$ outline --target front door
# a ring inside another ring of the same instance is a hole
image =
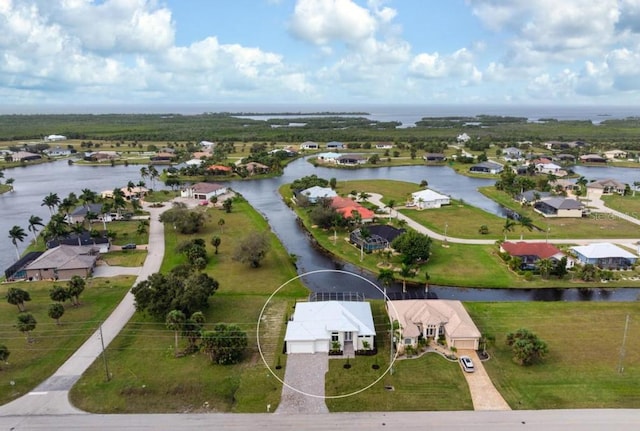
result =
[[[351,342],[352,340],[352,332],[345,332],[345,342]]]

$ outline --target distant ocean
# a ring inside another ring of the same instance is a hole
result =
[[[640,106],[607,106],[529,105],[429,105],[407,104],[318,104],[284,103],[274,104],[242,103],[232,104],[215,103],[209,104],[196,103],[192,104],[158,104],[118,105],[114,104],[77,106],[69,105],[13,106],[0,106],[0,114],[114,114],[121,113],[154,114],[175,114],[190,115],[225,112],[236,113],[294,113],[298,116],[311,113],[330,112],[368,112],[367,118],[377,121],[399,121],[406,127],[410,127],[423,117],[472,116],[483,114],[522,117],[535,121],[542,118],[553,118],[559,120],[589,120],[597,124],[605,120],[640,116]],[[250,117],[264,120],[275,117],[283,117],[280,115]]]

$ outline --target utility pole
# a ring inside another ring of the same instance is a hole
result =
[[[108,367],[107,359],[105,349],[103,335],[102,329],[102,325],[101,324],[99,328],[100,334],[100,338],[102,350],[102,354],[105,370],[106,376],[106,380],[110,382],[110,375]]]
[[[620,354],[618,367],[618,371],[621,375],[624,371],[624,365],[623,363],[626,352],[626,342],[629,323],[630,318],[629,314],[627,314],[625,324],[623,336],[622,345],[620,350]]]

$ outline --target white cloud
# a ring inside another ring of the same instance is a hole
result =
[[[482,72],[474,65],[474,56],[472,52],[466,48],[462,48],[448,55],[441,55],[437,52],[433,53],[422,53],[415,56],[408,67],[409,71],[413,77],[427,79],[458,78],[462,85],[470,85],[478,83],[482,80]]]
[[[376,20],[369,10],[358,5],[350,0],[297,0],[290,24],[290,31],[297,37],[317,45],[323,46],[335,41],[343,42],[349,45],[356,45],[373,36],[376,28]]]

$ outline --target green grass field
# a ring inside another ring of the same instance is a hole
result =
[[[281,385],[266,369],[258,353],[256,331],[259,314],[272,292],[296,274],[288,253],[272,234],[272,248],[260,267],[254,269],[231,259],[236,239],[254,230],[268,230],[267,222],[245,201],[235,200],[231,214],[214,208],[206,210],[207,223],[198,235],[181,235],[169,228],[165,229],[165,257],[162,267],[163,272],[184,261],[184,257],[175,252],[176,245],[185,240],[200,237],[205,240],[210,258],[206,271],[221,284],[209,302],[210,306],[205,312],[208,329],[217,322],[236,323],[248,333],[249,345],[242,363],[230,366],[213,365],[203,353],[177,358],[173,357],[173,331],[167,330],[163,322],[155,322],[138,312],[108,349],[109,367],[114,376],[110,382],[106,382],[102,361],[96,361],[73,389],[71,395],[74,404],[83,409],[95,412],[175,412],[198,411],[237,412],[263,412],[268,403],[275,409],[280,399]],[[286,355],[282,355],[285,320],[295,299],[306,296],[307,290],[297,281],[286,286],[267,307],[262,321],[260,342],[267,361],[273,369],[279,360],[282,366],[286,364]],[[220,236],[222,241],[217,256],[209,241],[214,234]],[[219,218],[226,220],[223,226],[218,225]],[[278,372],[283,377],[284,368]]]
[[[522,302],[518,303],[466,303],[467,308],[481,332],[495,336],[495,346],[488,348],[492,359],[484,363],[495,385],[513,409],[611,408],[640,408],[640,328],[636,320],[640,312],[640,303],[564,302]],[[505,343],[506,334],[521,328],[530,329],[548,344],[549,355],[542,363],[526,367],[519,366],[512,361],[511,353]],[[626,340],[625,353],[622,363],[625,372],[619,372],[626,316],[631,318]]]
[[[7,283],[0,286],[0,295],[3,299],[0,303],[0,343],[6,345],[11,353],[7,364],[1,364],[0,379],[0,405],[27,393],[53,373],[99,326],[101,322],[105,319],[133,284],[134,277],[118,277],[109,279],[100,278],[88,280],[87,286],[80,298],[81,306],[72,307],[68,301],[65,305],[65,313],[61,319],[61,325],[57,325],[47,314],[48,306],[53,302],[49,297],[49,291],[54,282]],[[32,334],[33,342],[27,343],[23,334],[14,327],[18,313],[17,307],[9,304],[4,299],[7,289],[13,286],[21,288],[30,292],[32,300],[26,303],[26,311],[33,314],[38,323]],[[66,286],[66,282],[57,282],[58,285]],[[12,380],[16,385],[9,385]]]

